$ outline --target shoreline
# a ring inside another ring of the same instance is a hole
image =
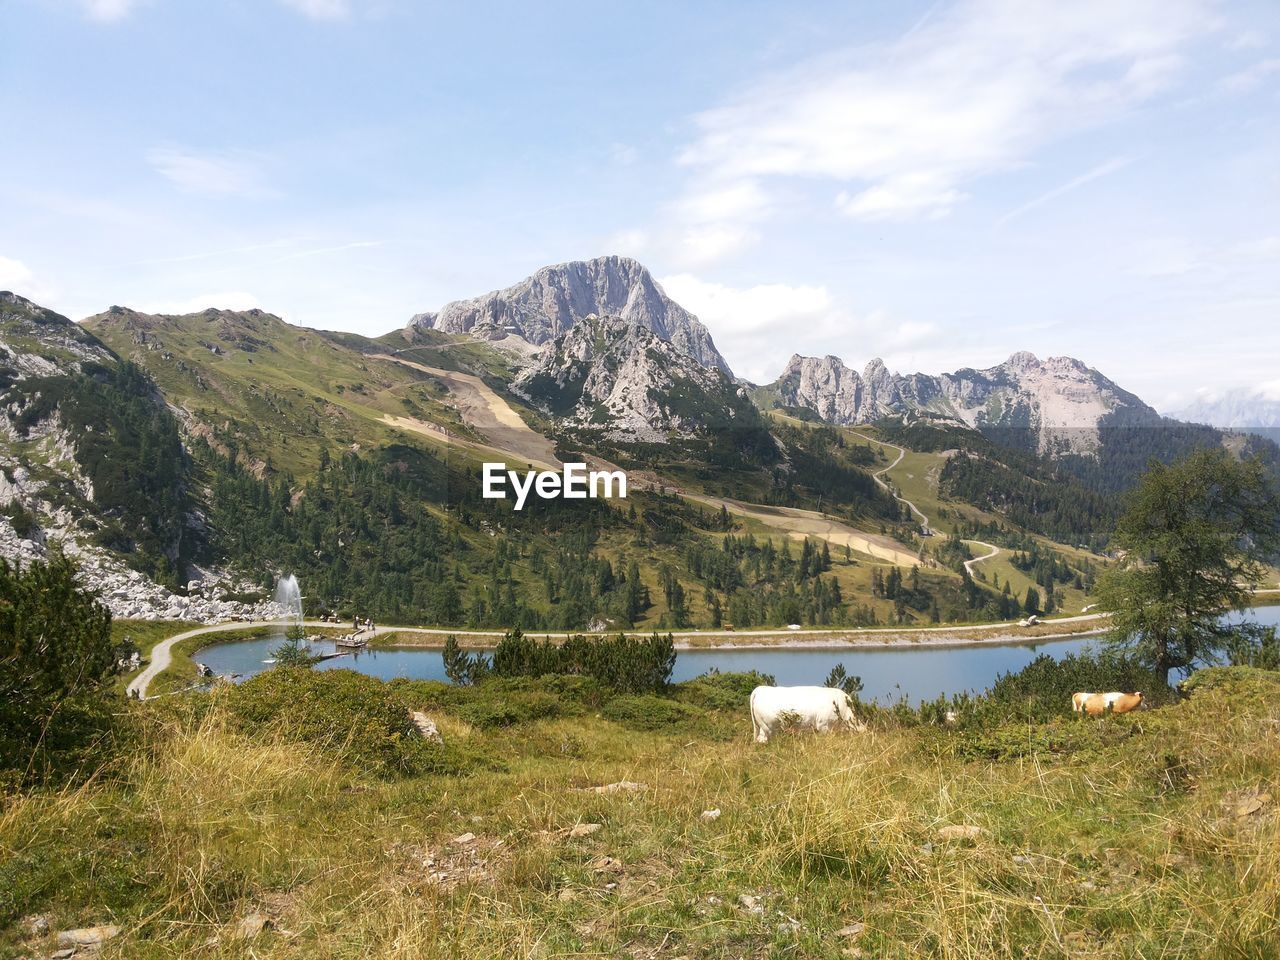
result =
[[[1106,614],[1081,614],[1041,622],[1033,627],[1019,628],[1015,622],[919,627],[809,628],[794,631],[772,628],[739,631],[670,631],[678,652],[786,649],[800,651],[837,650],[859,651],[1029,646],[1102,636],[1107,630],[1098,623],[1108,618]],[[454,635],[465,649],[491,649],[506,631],[381,625],[375,628],[366,650],[441,650],[448,635]],[[127,681],[127,693],[146,698],[150,682],[168,668],[173,646],[202,635],[215,635],[278,626],[277,621],[231,621],[198,627],[161,640],[152,647],[150,660],[142,670]],[[584,631],[526,632],[527,637],[554,640],[578,633],[590,636],[612,635],[618,632],[650,634],[654,629],[610,631],[592,634]],[[1280,588],[1256,590],[1254,607],[1280,606]],[[324,621],[307,620],[304,625],[312,629],[341,630],[340,626]],[[202,643],[187,653],[191,657],[209,645],[237,641],[220,637],[211,643]],[[1060,629],[1073,623],[1078,629]]]
[[[889,637],[873,639],[831,637],[789,642],[790,636],[756,637],[746,642],[706,643],[677,639],[673,645],[678,652],[772,651],[776,650],[803,651],[843,650],[888,651],[919,649],[971,648],[1029,646],[1102,636],[1106,633],[1105,627],[1087,630],[1036,635],[1028,637],[1006,634],[983,639],[942,637],[934,638]],[[403,650],[441,651],[444,644],[433,639],[421,642],[403,642],[394,640],[372,643],[367,649],[388,651]],[[461,648],[469,650],[493,650],[494,644],[475,641],[462,634],[456,634]],[[543,640],[543,634],[525,634]]]

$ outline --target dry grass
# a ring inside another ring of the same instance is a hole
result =
[[[485,732],[441,713],[441,729],[452,744],[499,753],[507,770],[387,782],[366,777],[330,754],[268,734],[249,738],[226,727],[219,709],[153,730],[145,750],[121,772],[75,789],[16,798],[0,814],[0,879],[53,915],[56,926],[112,921],[126,928],[101,957],[845,957],[1272,957],[1279,956],[1280,840],[1274,800],[1280,767],[1280,703],[1210,691],[1176,708],[1105,720],[1092,747],[1064,757],[1038,755],[1000,763],[962,763],[952,758],[953,733],[881,729],[862,736],[786,737],[762,747],[722,736],[640,734],[597,718],[559,719]],[[0,955],[42,956],[47,946],[0,935]],[[252,940],[236,939],[237,923],[255,910],[270,919]],[[626,779],[646,784],[643,790],[601,794],[582,788]],[[945,826],[977,827],[973,836],[943,840]],[[566,827],[601,823],[596,833],[570,839]]]

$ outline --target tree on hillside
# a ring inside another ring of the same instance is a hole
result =
[[[1112,644],[1133,652],[1167,679],[1170,670],[1188,672],[1195,663],[1214,658],[1229,643],[1231,631],[1222,621],[1223,613],[1249,605],[1250,587],[1263,579],[1265,561],[1280,549],[1280,498],[1261,464],[1257,460],[1238,461],[1220,449],[1204,449],[1170,465],[1154,463],[1130,497],[1127,511],[1118,525],[1112,542],[1126,553],[1121,564],[1098,579],[1099,607],[1112,613]]]
[[[82,590],[75,582],[76,567],[70,560],[58,554],[46,563],[36,562],[20,568],[0,559],[0,769],[21,778],[90,759],[81,752],[110,727],[111,680],[116,674],[119,660],[129,652],[129,644],[114,644],[110,633],[111,615],[92,593]]]

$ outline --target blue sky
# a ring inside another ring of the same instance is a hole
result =
[[[379,334],[447,301],[508,285],[544,264],[614,252],[635,256],[707,324],[736,372],[755,380],[773,379],[792,352],[839,355],[858,368],[876,355],[901,372],[993,365],[1015,350],[1078,356],[1165,411],[1230,386],[1280,393],[1280,11],[1274,0],[978,0],[853,3],[515,3],[444,5],[399,0],[6,0],[1,12],[0,113],[6,120],[0,170],[0,284],[78,318],[117,303],[154,311],[260,306],[299,324]]]

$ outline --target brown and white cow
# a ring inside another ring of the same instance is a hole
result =
[[[1106,693],[1073,693],[1072,702],[1074,711],[1090,716],[1098,716],[1108,713],[1123,714],[1139,709],[1143,704],[1143,696],[1142,692],[1127,693],[1115,691]]]

